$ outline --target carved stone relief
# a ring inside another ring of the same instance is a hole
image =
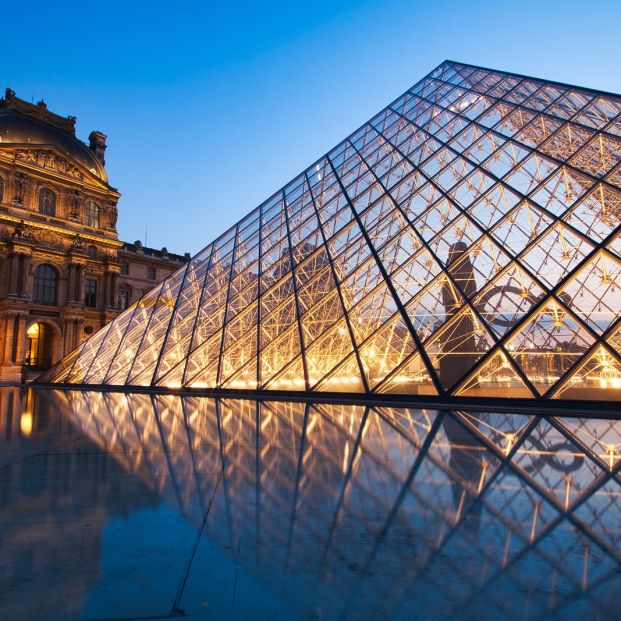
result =
[[[63,240],[62,236],[55,232],[50,230],[42,229],[38,229],[33,232],[33,237],[42,245],[50,247],[58,248],[62,248],[63,244]]]
[[[55,171],[60,174],[84,181],[84,176],[81,170],[67,159],[48,150],[43,150],[17,149],[15,152],[15,159],[38,167]]]

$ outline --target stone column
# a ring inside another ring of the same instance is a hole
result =
[[[2,336],[0,339],[0,356],[2,360],[0,363],[0,379],[4,381],[17,382],[21,381],[21,373],[23,360],[25,353],[24,349],[25,345],[25,330],[27,314],[11,311],[4,315],[1,321],[2,325]]]
[[[75,288],[75,300],[79,302],[84,302],[84,282],[83,284],[84,276],[84,266],[80,264],[76,265]]]
[[[64,321],[64,329],[63,352],[63,356],[67,355],[69,352],[73,350],[74,330],[74,322],[73,318],[66,318]]]
[[[28,279],[28,275],[30,268],[31,260],[31,256],[26,254],[19,254],[19,268],[18,272],[17,293],[23,296],[27,294],[26,285]]]
[[[77,348],[81,341],[82,333],[81,332],[84,320],[77,317],[74,321],[74,325],[73,332],[74,333],[73,340],[73,345],[71,349]]]
[[[75,282],[74,272],[75,272],[74,268],[74,264],[70,263],[68,267],[67,293],[66,301],[69,303],[74,301],[74,296],[73,294],[75,289],[74,280]]]
[[[0,341],[0,362],[11,362],[11,357],[12,347],[11,349],[13,329],[14,313],[8,312],[2,317],[0,325],[0,332],[1,336]]]
[[[118,305],[119,294],[119,272],[112,272],[112,297],[111,304],[112,308],[118,309],[119,303]]]
[[[17,329],[15,355],[15,360],[16,364],[21,365],[24,361],[26,350],[26,332],[27,314],[17,313],[17,321],[15,324]]]
[[[11,252],[8,256],[8,276],[7,281],[8,285],[8,289],[7,293],[12,294],[17,293],[17,269],[18,257],[17,253]]]

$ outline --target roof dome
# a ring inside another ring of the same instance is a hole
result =
[[[55,147],[68,157],[82,165],[104,182],[108,183],[107,174],[102,163],[87,145],[75,137],[73,128],[75,121],[72,117],[40,120],[28,113],[23,113],[10,105],[1,105],[6,101],[0,100],[0,145],[9,144],[22,144],[41,147],[50,146]],[[58,117],[45,109],[41,110],[45,115],[51,117]],[[37,106],[24,102],[27,106],[41,109],[41,104]]]

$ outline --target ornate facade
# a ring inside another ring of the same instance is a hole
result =
[[[91,132],[88,146],[75,136],[75,117],[63,117],[49,111],[45,103],[31,104],[16,97],[8,88],[4,99],[0,99],[0,381],[18,381],[27,369],[38,371],[60,359],[183,263],[186,257],[142,247],[140,243],[130,244],[119,241],[116,227],[119,192],[109,184],[105,168],[106,135],[96,131]]]

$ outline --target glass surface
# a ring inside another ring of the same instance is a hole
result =
[[[167,618],[186,614],[189,618],[298,619],[617,619],[621,571],[621,421],[579,416],[431,410],[395,407],[157,395],[1,388],[0,393],[0,618],[38,620]]]
[[[117,319],[104,344],[94,339],[47,376],[47,381],[179,388],[378,393],[475,397],[515,397],[619,400],[621,387],[619,330],[621,325],[621,191],[621,97],[445,62],[169,277],[153,296]]]

